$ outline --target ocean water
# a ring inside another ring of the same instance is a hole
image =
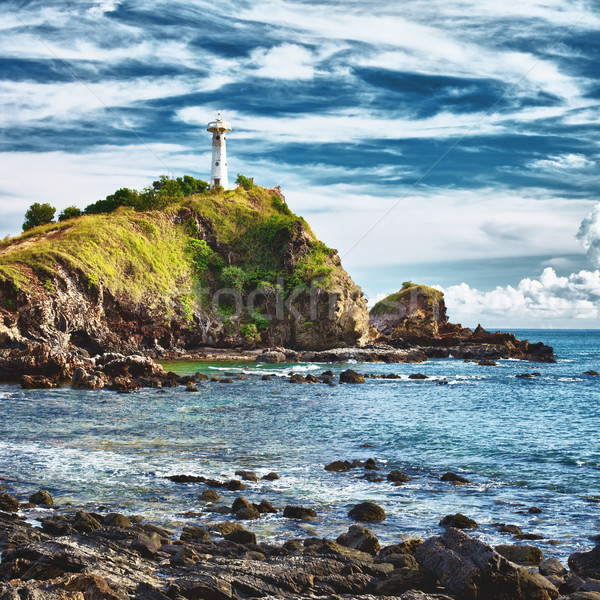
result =
[[[122,395],[108,391],[75,391],[71,389],[28,391],[9,385],[0,386],[0,474],[8,491],[26,496],[40,488],[49,489],[58,504],[69,502],[89,509],[134,513],[176,528],[225,520],[227,516],[204,512],[198,497],[205,486],[197,483],[176,484],[165,477],[184,473],[220,479],[232,479],[237,469],[255,470],[260,476],[274,470],[282,478],[273,482],[250,483],[244,492],[219,491],[223,503],[229,505],[239,494],[254,502],[266,499],[275,505],[300,504],[317,510],[316,521],[301,523],[282,518],[281,513],[245,523],[260,539],[277,541],[313,535],[337,538],[351,523],[346,512],[357,502],[371,500],[383,506],[388,516],[384,522],[370,526],[383,543],[439,534],[439,519],[458,511],[476,520],[481,527],[474,534],[489,543],[535,543],[548,555],[564,560],[572,552],[593,547],[590,537],[600,533],[600,379],[581,375],[585,370],[600,370],[600,331],[517,331],[517,336],[553,345],[559,362],[547,365],[508,360],[490,368],[447,358],[416,365],[352,364],[359,372],[402,375],[400,380],[367,379],[365,385],[292,385],[280,378],[263,382],[259,375],[346,370],[347,365],[304,364],[284,365],[171,363],[164,366],[182,374],[240,372],[249,378],[229,384],[203,382],[198,393],[186,392],[184,387]],[[365,480],[363,468],[340,474],[325,472],[324,465],[336,459],[376,459],[384,477],[391,469],[402,469],[412,480],[402,486]],[[520,542],[497,531],[497,523],[519,524],[524,533],[540,534],[542,541]],[[456,486],[438,480],[448,470],[470,478],[474,485]],[[418,371],[431,377],[424,381],[409,380],[407,375]],[[542,375],[529,380],[514,375],[536,371]],[[543,510],[539,515],[527,512],[533,505]]]

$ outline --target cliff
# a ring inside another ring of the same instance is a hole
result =
[[[12,369],[18,371],[28,356],[71,353],[83,357],[107,352],[138,353],[159,357],[207,345],[226,348],[263,346],[284,346],[298,349],[319,350],[358,345],[370,340],[368,313],[362,292],[343,269],[336,251],[320,242],[303,219],[291,213],[279,188],[269,190],[255,186],[251,190],[215,191],[193,194],[160,210],[140,212],[124,206],[111,213],[86,215],[31,230],[0,245],[0,357],[14,357]],[[15,379],[20,372],[5,372],[0,377]]]
[[[388,296],[376,304],[370,311],[370,322],[380,333],[379,342],[385,342],[397,348],[421,347],[428,357],[449,357],[478,360],[490,360],[506,358],[515,358],[539,362],[554,362],[553,349],[541,343],[531,343],[527,340],[518,340],[513,334],[501,332],[489,332],[479,326],[474,330],[450,323],[447,315],[443,293],[437,289],[406,282],[401,290]]]

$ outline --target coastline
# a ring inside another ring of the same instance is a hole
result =
[[[297,524],[310,526],[324,518],[307,505],[275,507],[265,498],[257,505],[242,498],[244,481],[257,481],[256,473],[238,470],[239,479],[227,482],[187,476],[170,477],[173,482],[198,485],[199,510],[212,513],[213,522],[174,528],[156,524],[133,514],[126,515],[105,506],[96,512],[70,506],[55,506],[49,493],[40,489],[23,502],[5,492],[0,495],[0,597],[81,598],[160,600],[184,598],[244,599],[250,597],[273,598],[400,598],[404,600],[463,600],[467,598],[486,600],[548,600],[558,598],[586,598],[570,594],[594,589],[600,565],[597,559],[600,548],[569,556],[569,570],[552,556],[544,556],[534,541],[518,544],[515,540],[536,540],[512,524],[495,524],[508,540],[492,549],[481,536],[473,537],[478,524],[462,514],[447,515],[439,521],[439,535],[427,539],[405,538],[383,546],[368,527],[386,520],[385,511],[374,502],[359,503],[348,512],[348,529],[333,540],[312,535],[291,538],[284,543],[273,543],[252,533],[252,523],[279,513],[298,531]],[[335,461],[324,468],[334,475],[358,468],[374,474],[381,468],[373,460],[363,462]],[[440,478],[450,486],[470,485],[468,479],[454,473],[446,473]],[[219,489],[239,490],[231,506],[220,498]],[[386,479],[402,485],[403,473],[391,470]],[[272,472],[262,479],[275,480],[279,477]]]

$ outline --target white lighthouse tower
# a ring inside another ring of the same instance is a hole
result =
[[[221,112],[218,112],[216,121],[210,122],[207,127],[208,131],[213,133],[212,151],[211,188],[220,186],[228,190],[227,158],[226,153],[226,133],[232,130],[230,124],[222,119]]]

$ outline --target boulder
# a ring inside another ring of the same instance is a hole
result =
[[[55,379],[41,375],[21,375],[21,387],[24,389],[50,389],[59,387],[58,383]]]
[[[84,533],[89,533],[96,530],[101,528],[102,526],[100,522],[88,513],[82,510],[78,510],[75,516],[75,520],[73,524],[73,528],[77,531]]]
[[[48,491],[44,490],[40,490],[29,497],[29,502],[36,505],[43,505],[51,507],[54,506],[53,500],[51,495]]]
[[[379,470],[379,468],[376,463],[376,461],[372,458],[368,458],[365,462],[363,466],[365,469],[370,470]]]
[[[421,566],[435,575],[442,586],[462,600],[553,600],[559,596],[558,589],[538,573],[530,573],[526,568],[518,566],[508,561],[485,543],[469,537],[466,533],[451,527],[441,536],[428,539],[416,550],[415,557]]]
[[[590,552],[580,552],[570,555],[568,559],[568,565],[571,571],[580,577],[589,578],[600,579],[600,544],[594,547]]]
[[[386,518],[386,514],[383,508],[376,504],[371,502],[366,502],[355,505],[348,513],[348,516],[357,521],[364,522],[377,522],[382,521]]]
[[[252,532],[242,528],[232,531],[223,537],[228,541],[233,542],[239,544],[257,544],[257,539],[256,534]]]
[[[129,518],[121,514],[117,513],[109,513],[104,517],[103,522],[104,526],[119,527],[124,528],[131,527],[132,523]]]
[[[553,557],[542,560],[538,567],[538,568],[541,575],[546,576],[553,575],[558,577],[562,577],[566,576],[568,572],[567,570],[558,559]]]
[[[0,511],[9,512],[18,512],[20,507],[19,501],[14,497],[6,493],[2,493],[0,496]]]
[[[326,465],[325,468],[326,471],[335,472],[347,472],[352,468],[352,464],[348,461],[336,460]]]
[[[274,481],[280,479],[280,477],[277,473],[273,472],[271,472],[261,477],[261,480],[272,481]]]
[[[260,512],[253,505],[248,508],[244,507],[239,509],[235,513],[235,518],[242,520],[254,520],[260,518]]]
[[[75,389],[86,390],[95,390],[104,388],[105,383],[100,373],[93,372],[91,373],[80,367],[73,372],[73,375],[71,381],[71,386]]]
[[[235,475],[241,477],[242,480],[256,482],[259,480],[258,476],[255,472],[246,470],[239,470],[235,472]]]
[[[520,565],[533,566],[539,565],[543,559],[543,554],[541,550],[535,546],[525,545],[499,545],[495,547],[495,551],[510,561]]]
[[[210,526],[211,530],[216,531],[222,535],[225,536],[229,534],[234,531],[239,531],[245,529],[241,524],[226,521],[226,522],[217,523]]]
[[[429,379],[429,377],[423,374],[419,373],[414,373],[416,374],[410,374],[408,377],[409,379],[414,380],[422,380]]]
[[[200,499],[205,502],[218,502],[220,498],[219,494],[214,490],[212,489],[205,489],[200,496]]]
[[[184,542],[201,542],[210,541],[211,537],[209,531],[204,528],[189,525],[184,527],[180,536],[180,540]]]
[[[304,520],[316,518],[317,514],[315,510],[308,508],[300,506],[293,506],[289,505],[284,508],[283,516],[287,518]]]
[[[519,526],[512,524],[503,524],[499,527],[498,531],[501,533],[505,533],[513,535],[522,535],[522,531]]]
[[[340,535],[336,540],[337,543],[341,545],[365,552],[372,555],[377,555],[380,549],[380,545],[376,536],[369,530],[358,525],[352,525],[345,534]]]
[[[240,481],[238,480],[233,479],[225,483],[225,487],[230,491],[240,491],[246,489],[247,486]]]
[[[443,518],[439,523],[440,526],[445,527],[450,527],[460,529],[478,529],[478,524],[473,520],[460,513],[457,513],[453,515],[448,515]]]
[[[273,514],[277,513],[277,509],[267,500],[262,500],[257,506],[255,503],[254,507],[258,510],[259,513],[264,514]]]
[[[285,353],[277,350],[266,350],[260,355],[256,358],[256,362],[260,362],[264,363],[273,364],[282,363],[286,362],[286,357]]]
[[[303,375],[298,373],[295,373],[290,376],[289,382],[291,383],[304,384],[308,383],[306,379]]]
[[[447,472],[440,477],[440,480],[446,482],[450,482],[454,483],[458,485],[463,485],[472,483],[470,480],[460,475],[456,474],[452,472]]]
[[[354,384],[365,383],[365,377],[362,375],[351,369],[346,370],[340,373],[339,378],[340,383],[350,383]]]
[[[400,484],[410,481],[410,477],[404,473],[398,470],[392,470],[387,476],[387,480],[391,482]]]

